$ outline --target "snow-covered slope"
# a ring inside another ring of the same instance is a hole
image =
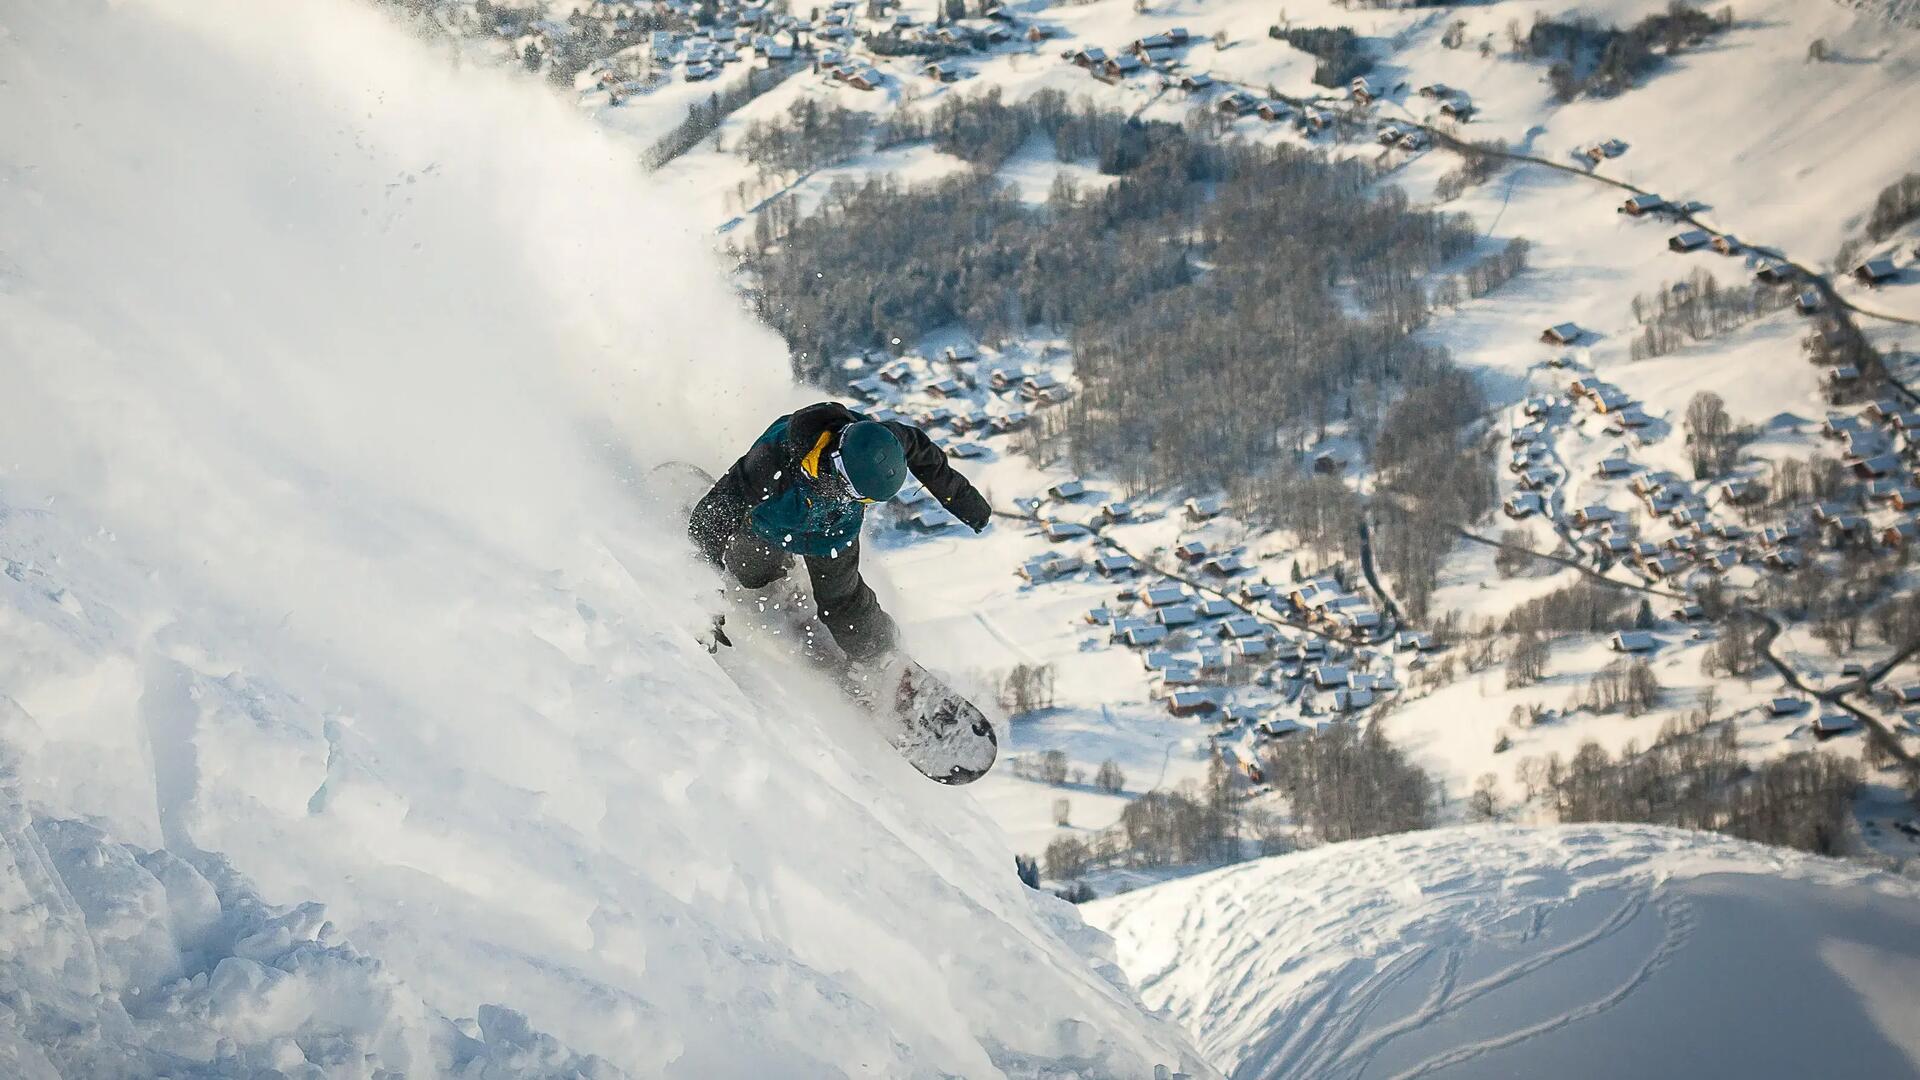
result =
[[[981,1076],[1143,1076],[1162,1063],[1204,1074],[1177,1028],[1144,1016],[1069,908],[1019,886],[1005,845],[967,793],[923,782],[850,712],[743,695],[691,642],[714,579],[688,564],[676,529],[626,481],[653,461],[715,458],[793,396],[776,341],[749,322],[682,214],[642,182],[629,154],[559,104],[495,75],[457,70],[356,4],[74,0],[8,7],[0,23],[0,834],[0,1076],[294,1075]]]
[[[1150,1005],[1165,1006],[1194,1032],[1214,1062],[1236,1077],[1765,1077],[1920,1076],[1920,884],[1846,864],[1702,834],[1634,825],[1544,828],[1462,828],[1384,838],[1267,859],[1089,904],[1090,917],[1114,933],[1122,961]]]

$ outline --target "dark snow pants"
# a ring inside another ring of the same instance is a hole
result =
[[[872,589],[864,581],[859,572],[860,546],[857,540],[836,557],[804,556],[819,617],[830,631],[836,644],[852,661],[865,661],[884,652],[894,644],[897,631],[893,620],[880,607]],[[749,528],[741,527],[724,547],[723,566],[744,589],[757,590],[786,576],[794,556],[764,541]]]

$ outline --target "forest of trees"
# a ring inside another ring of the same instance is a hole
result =
[[[1435,812],[1434,784],[1428,776],[1387,740],[1380,725],[1335,724],[1315,734],[1295,736],[1277,744],[1268,761],[1268,777],[1275,789],[1286,796],[1297,821],[1323,842],[1331,843],[1431,827]]]
[[[1629,346],[1633,361],[1664,356],[1687,344],[1726,333],[1790,302],[1790,293],[1756,284],[1727,288],[1705,269],[1695,269],[1685,281],[1664,284],[1651,294],[1635,296],[1631,304],[1633,318],[1642,328]]]
[[[1346,87],[1355,77],[1363,75],[1372,69],[1373,62],[1359,38],[1350,27],[1323,28],[1274,26],[1269,29],[1269,36],[1286,42],[1295,48],[1314,56],[1319,60],[1312,77],[1314,83],[1327,87]]]
[[[1750,840],[1830,855],[1843,854],[1852,800],[1861,782],[1855,762],[1835,755],[1803,751],[1755,767],[1741,759],[1733,723],[1695,724],[1669,723],[1657,741],[1642,753],[1629,745],[1615,761],[1599,744],[1587,743],[1566,763],[1556,756],[1531,761],[1523,772],[1546,793],[1560,822],[1616,821],[1653,823],[1720,832]]]
[[[1549,82],[1559,100],[1570,101],[1584,93],[1598,97],[1612,96],[1632,88],[1659,63],[1657,48],[1670,55],[1698,44],[1732,25],[1731,9],[1724,9],[1718,18],[1676,0],[1663,12],[1650,15],[1627,29],[1602,25],[1587,16],[1564,19],[1537,17],[1528,33],[1521,37],[1516,26],[1512,30],[1519,48],[1535,58],[1555,61],[1549,72]]]

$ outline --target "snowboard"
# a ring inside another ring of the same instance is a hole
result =
[[[695,636],[717,660],[740,649],[781,651],[827,673],[845,696],[879,721],[889,742],[918,771],[937,782],[958,785],[972,782],[988,772],[997,758],[997,736],[987,715],[935,674],[898,649],[864,664],[850,664],[834,645],[825,627],[814,616],[810,597],[791,580],[783,580],[755,594],[733,587],[732,602]],[[714,480],[698,466],[676,461],[654,467],[647,486],[683,523]],[[755,692],[723,658],[719,666],[750,692]]]

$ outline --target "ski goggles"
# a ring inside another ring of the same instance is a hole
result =
[[[829,457],[835,471],[850,492],[860,503],[870,505],[874,504],[879,501],[862,495],[847,472],[842,453],[836,450]]]

